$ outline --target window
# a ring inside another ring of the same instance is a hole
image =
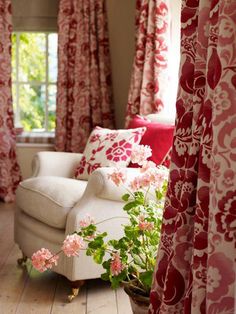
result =
[[[56,84],[57,78],[57,33],[15,32],[12,36],[12,76],[13,80],[12,84],[13,96],[13,104],[15,116],[15,125],[24,127],[24,131],[34,131],[43,132],[54,131],[55,127],[56,94],[57,88]]]

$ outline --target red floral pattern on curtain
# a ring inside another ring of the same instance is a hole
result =
[[[170,38],[170,23],[169,0],[137,0],[136,5],[136,53],[134,61],[126,115],[126,126],[133,116],[137,114],[145,115],[160,112],[164,106],[167,93],[170,92],[167,90],[168,78],[168,46]]]
[[[14,130],[12,102],[11,83],[11,39],[12,25],[11,0],[0,0],[0,199],[6,202],[9,202],[14,200],[15,191],[20,180],[21,179],[20,174],[19,166],[16,159],[16,147]]]
[[[84,148],[92,128],[97,125],[110,128],[114,127],[111,90],[111,73],[109,55],[109,48],[105,0],[60,0],[58,23],[59,31],[58,80],[56,130],[56,149],[60,151],[82,152]]]
[[[149,313],[184,313],[231,314],[236,313],[236,302],[235,298],[236,284],[235,276],[236,252],[236,130],[236,2],[232,0],[184,0],[182,8],[182,53],[179,90],[177,102],[177,122],[174,141],[168,191],[165,207],[162,234],[158,257]]]

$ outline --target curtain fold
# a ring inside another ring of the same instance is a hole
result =
[[[14,201],[15,191],[21,178],[20,173],[19,166],[16,159],[16,146],[14,129],[12,101],[11,82],[11,43],[12,23],[11,0],[0,0],[0,199],[6,202]]]
[[[160,112],[165,105],[169,91],[167,85],[169,80],[168,73],[168,49],[170,38],[170,15],[169,0],[136,0],[136,49],[130,86],[126,115],[126,127],[134,115],[138,114],[145,115]]]
[[[114,128],[114,121],[112,104],[111,81],[111,72],[109,54],[109,47],[106,10],[105,5],[105,0],[60,0],[58,22],[59,31],[58,70],[58,85],[57,100],[56,123],[56,149],[60,151],[82,152],[92,128],[97,125],[110,128]]]
[[[174,138],[168,190],[165,206],[161,240],[154,277],[154,282],[151,297],[150,314],[162,313],[201,314],[232,314],[236,312],[236,280],[235,276],[236,254],[236,105],[236,2],[232,0],[182,0],[182,15],[181,64],[178,96],[176,106],[177,110],[176,127]]]

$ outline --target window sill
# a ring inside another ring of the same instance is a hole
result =
[[[16,137],[16,141],[18,145],[19,144],[18,146],[22,146],[28,144],[33,146],[36,145],[46,145],[53,146],[55,141],[55,133],[53,132],[37,132],[39,133],[33,132],[22,132],[22,133],[17,135]]]

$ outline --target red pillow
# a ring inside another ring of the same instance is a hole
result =
[[[158,165],[162,164],[166,156],[169,152],[172,146],[173,135],[174,131],[174,125],[163,124],[155,122],[151,122],[151,121],[141,117],[137,116],[130,121],[128,128],[146,127],[146,131],[142,137],[140,144],[145,145],[149,145],[152,150],[152,156],[147,159],[154,162]]]

